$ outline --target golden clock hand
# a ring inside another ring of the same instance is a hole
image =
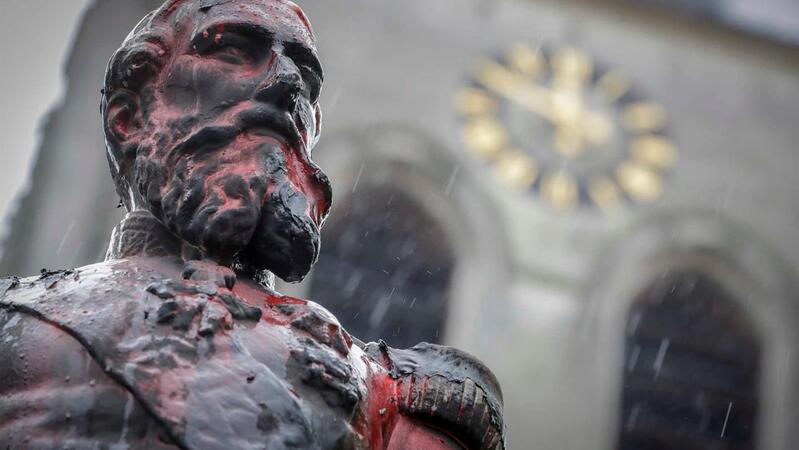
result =
[[[537,85],[529,81],[524,77],[513,72],[499,63],[488,60],[483,62],[478,70],[477,78],[485,87],[542,117],[552,122],[557,119],[553,104],[553,96],[549,89]]]
[[[553,90],[539,86],[495,61],[487,60],[481,64],[476,78],[487,88],[553,123],[557,127],[568,131],[562,130],[561,136],[568,137],[566,147],[579,147],[572,150],[563,150],[567,153],[579,152],[585,139],[596,145],[601,145],[607,142],[613,134],[613,126],[611,120],[601,114],[586,110],[578,93],[573,91]]]
[[[581,141],[585,140],[595,145],[605,144],[613,135],[613,121],[604,114],[587,109],[579,91],[571,89],[555,89],[553,91],[553,107],[556,118],[557,126],[569,128],[572,134],[578,131]]]
[[[584,110],[580,120],[580,128],[585,138],[594,145],[601,145],[605,144],[613,137],[614,131],[613,121],[604,114],[586,110]]]
[[[560,153],[570,158],[574,158],[580,155],[584,149],[582,131],[573,125],[575,123],[561,123],[555,126],[554,137],[553,135],[555,149]]]

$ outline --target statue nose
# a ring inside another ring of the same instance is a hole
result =
[[[254,96],[255,100],[272,104],[284,110],[291,112],[295,110],[297,102],[304,88],[302,79],[299,70],[293,62],[283,55],[279,56],[272,76],[268,77],[257,90]]]

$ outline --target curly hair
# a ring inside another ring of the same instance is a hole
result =
[[[129,186],[125,168],[135,157],[136,149],[118,145],[109,138],[113,133],[107,120],[108,106],[122,99],[136,99],[139,108],[146,112],[153,97],[152,82],[171,58],[175,29],[170,20],[182,5],[195,0],[170,0],[158,9],[147,14],[134,28],[111,58],[107,66],[101,100],[100,110],[103,121],[107,152],[112,177],[123,204],[130,209]]]

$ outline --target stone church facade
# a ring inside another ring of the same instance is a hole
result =
[[[317,268],[303,284],[279,288],[324,303],[361,339],[383,337],[394,346],[423,340],[445,342],[472,351],[497,372],[505,393],[510,448],[600,450],[645,448],[789,450],[799,417],[797,269],[799,265],[799,188],[794,178],[799,165],[799,43],[791,34],[763,35],[698,16],[626,2],[457,0],[425,1],[301,1],[314,24],[327,77],[323,101],[325,131],[314,158],[334,180],[335,202]],[[109,231],[120,215],[106,167],[97,109],[105,61],[126,33],[157,1],[98,0],[86,14],[67,68],[68,90],[65,101],[49,115],[31,190],[23,199],[0,263],[2,275],[87,264],[102,258]],[[345,295],[334,296],[324,287],[333,282]]]

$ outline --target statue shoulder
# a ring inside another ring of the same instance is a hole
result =
[[[42,269],[40,275],[22,278],[17,276],[0,279],[0,304],[7,305],[20,305],[32,303],[44,297],[58,297],[60,292],[65,289],[71,289],[80,284],[85,284],[85,279],[82,283],[82,278],[92,266],[83,269],[54,270]]]
[[[411,417],[442,427],[469,448],[482,449],[504,449],[504,426],[502,414],[503,406],[502,392],[497,378],[479,359],[455,348],[427,343],[422,343],[409,349],[393,349],[382,341],[366,345],[366,353],[374,359],[383,362],[391,376],[400,384],[400,412]]]
[[[105,262],[75,269],[61,270],[51,270],[43,269],[39,275],[24,278],[16,277],[0,278],[0,311],[7,317],[19,317],[15,321],[27,324],[24,328],[33,328],[53,331],[33,333],[27,339],[45,340],[52,339],[54,333],[61,335],[68,327],[59,327],[62,323],[66,325],[89,320],[99,323],[125,319],[122,315],[115,312],[122,310],[124,305],[132,304],[137,295],[130,273],[133,269],[123,261]],[[95,320],[99,308],[111,311],[104,320]]]
[[[76,269],[62,270],[43,270],[39,276],[20,278],[16,277],[0,279],[0,311],[32,318],[36,321],[48,323],[64,330],[74,336],[81,335],[79,341],[86,345],[95,338],[113,342],[121,330],[125,330],[132,317],[146,315],[148,311],[157,307],[156,302],[144,295],[147,284],[158,277],[157,271],[124,260],[104,262]]]
[[[29,303],[46,299],[52,299],[68,296],[72,299],[80,298],[103,303],[135,297],[146,287],[155,281],[166,278],[179,267],[171,261],[157,261],[152,258],[138,258],[134,260],[116,260],[106,261],[74,269],[54,270],[42,269],[38,276],[0,278],[0,303]]]

